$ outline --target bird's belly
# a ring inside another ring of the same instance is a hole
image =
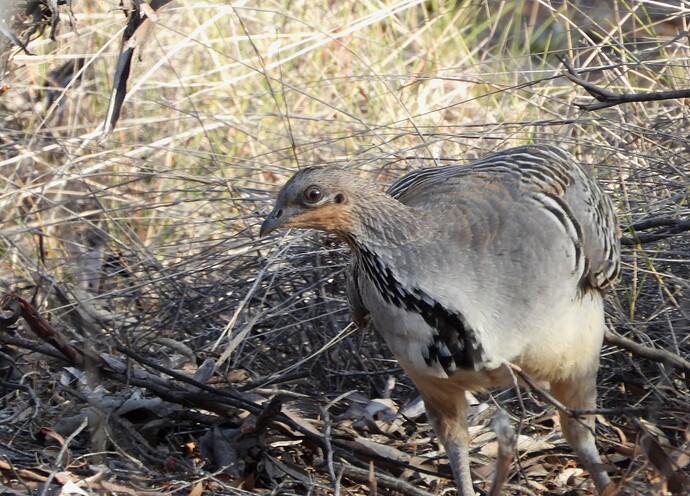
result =
[[[553,312],[543,320],[535,322],[535,328],[526,328],[522,331],[523,339],[529,345],[522,347],[520,354],[511,360],[536,379],[544,381],[561,380],[580,375],[587,375],[598,368],[600,352],[605,331],[603,300],[601,294],[595,291],[590,291],[575,298],[571,304],[560,308],[560,313]]]
[[[574,296],[571,304],[553,310],[543,307],[531,317],[513,321],[498,319],[491,321],[481,322],[480,343],[485,354],[485,361],[474,370],[461,368],[451,371],[429,357],[429,348],[438,332],[417,313],[382,302],[377,303],[378,312],[372,316],[372,322],[404,370],[417,382],[424,379],[448,379],[453,386],[473,390],[508,385],[513,381],[506,365],[511,363],[519,366],[535,380],[548,381],[563,379],[589,371],[598,366],[600,350],[605,329],[602,296],[595,292],[589,292],[583,295]]]

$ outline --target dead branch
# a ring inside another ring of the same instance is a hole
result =
[[[565,406],[534,380],[519,367],[511,363],[509,367],[533,392],[545,402],[550,404],[560,411],[571,417],[576,418],[584,416],[597,415],[612,416],[616,415],[639,416],[645,418],[649,417],[661,411],[672,411],[661,406],[651,407],[636,407],[604,408],[573,410]]]
[[[168,369],[152,360],[137,354],[121,343],[116,343],[116,349],[133,360],[168,376],[174,380],[166,379],[110,355],[98,355],[93,352],[87,353],[67,341],[32,304],[17,295],[9,294],[0,299],[0,330],[6,330],[22,316],[35,334],[60,352],[57,356],[51,350],[35,345],[28,347],[36,351],[51,351],[50,355],[62,359],[71,365],[83,370],[86,365],[95,368],[100,377],[147,390],[163,400],[189,408],[206,410],[224,418],[236,418],[238,408],[258,417],[257,428],[263,430],[268,423],[281,432],[294,436],[295,431],[324,450],[326,445],[323,435],[316,430],[297,422],[280,410],[281,398],[276,398],[265,407],[244,398],[243,394],[231,388],[220,389],[197,381],[193,378]],[[352,457],[353,463],[357,460],[356,455],[363,455],[369,459],[389,463],[393,461],[385,457],[358,449],[343,441],[332,439],[330,443],[332,448],[337,448],[341,458]],[[442,476],[436,472],[396,461],[397,466],[437,476]],[[18,345],[27,344],[24,340],[0,334],[0,342],[10,341]],[[424,492],[404,490],[405,494],[428,495]]]
[[[28,339],[0,332],[0,344],[9,345],[35,352],[41,355],[47,356],[65,363],[69,363],[64,356],[53,348]],[[5,329],[1,323],[0,325],[0,329]]]
[[[376,480],[379,488],[384,488],[410,496],[431,496],[431,493],[417,488],[413,485],[401,479],[384,474],[380,472],[376,472]],[[344,477],[359,483],[368,483],[370,479],[369,470],[356,467],[338,462],[333,462],[333,468],[343,473]],[[316,459],[314,465],[318,468],[327,469],[327,461],[322,459]]]
[[[675,235],[690,231],[690,220],[686,219],[657,218],[637,222],[629,227],[632,232],[632,236],[621,238],[621,244],[631,246],[658,241],[671,237]],[[653,228],[663,228],[656,232],[650,233],[638,234],[640,230],[652,229]]]
[[[37,336],[60,352],[70,363],[81,369],[85,368],[88,362],[93,362],[97,363],[102,360],[94,353],[73,347],[63,335],[53,328],[49,322],[34,308],[32,304],[23,298],[15,294],[8,294],[3,296],[0,302],[0,309],[5,311],[10,314],[5,314],[0,321],[0,328],[5,329],[10,325],[16,322],[20,316],[24,319],[32,330]]]
[[[690,89],[662,91],[656,92],[623,93],[617,94],[599,87],[583,79],[580,74],[567,59],[561,57],[561,62],[566,67],[566,71],[562,74],[571,81],[585,89],[599,103],[581,104],[575,104],[579,109],[590,111],[606,108],[626,103],[658,101],[685,98],[690,97]]]
[[[690,373],[690,362],[677,354],[661,349],[655,349],[644,346],[624,337],[609,329],[607,329],[605,336],[605,343],[610,345],[615,346],[630,352],[638,356],[658,362],[663,363],[664,365],[680,369],[686,373]]]

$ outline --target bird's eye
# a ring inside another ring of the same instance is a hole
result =
[[[316,186],[311,186],[306,189],[304,194],[304,198],[307,203],[316,203],[322,199],[323,195],[320,189]]]

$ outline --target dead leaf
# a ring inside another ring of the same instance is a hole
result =
[[[244,369],[232,369],[227,373],[225,378],[228,383],[233,384],[239,383],[242,384],[247,382],[249,378],[249,373]]]
[[[65,442],[64,437],[55,431],[47,427],[42,427],[41,426],[40,431],[44,436],[54,439],[61,446],[63,446]]]
[[[267,454],[266,459],[266,469],[268,473],[272,473],[272,480],[276,476],[282,476],[282,474],[276,474],[275,469],[279,470],[293,479],[297,480],[309,487],[314,483],[309,472],[295,464],[285,461],[278,460],[278,459]],[[274,471],[270,469],[272,463],[274,467]]]
[[[516,449],[521,453],[526,454],[553,449],[555,445],[543,439],[525,435],[518,435],[516,443]],[[498,456],[499,444],[496,440],[486,444],[479,450],[481,454],[491,458]]]
[[[582,476],[584,472],[582,469],[575,467],[571,467],[569,468],[565,468],[558,474],[556,478],[558,482],[564,485],[568,485],[568,483],[573,477]]]
[[[239,445],[236,441],[242,434],[240,429],[235,428],[223,429],[218,426],[214,426],[205,433],[199,440],[199,449],[202,455],[216,467],[223,468],[226,473],[234,477],[240,477],[244,472],[245,466],[245,462],[239,455]]]
[[[73,494],[84,496],[90,496],[87,492],[72,481],[67,481],[63,486],[59,494],[61,495],[75,495]]]
[[[150,6],[144,2],[138,3],[136,8],[132,10],[122,39],[120,51],[113,79],[113,85],[104,124],[103,132],[98,142],[102,142],[109,136],[118,120],[127,91],[127,85],[130,73],[135,47],[140,50],[154,23],[159,19],[155,13],[172,0],[151,0]]]
[[[642,419],[637,419],[633,418],[633,421],[640,431],[639,444],[643,452],[647,459],[657,472],[664,483],[672,478],[675,472],[674,463],[659,441],[659,436],[668,446],[668,440],[664,434],[654,425]]]
[[[202,482],[197,482],[193,487],[191,491],[189,492],[189,496],[202,496],[204,489],[204,483]]]

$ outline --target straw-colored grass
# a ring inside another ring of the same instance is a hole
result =
[[[120,345],[169,369],[194,373],[206,357],[217,361],[213,382],[233,381],[252,402],[282,392],[317,430],[324,426],[316,405],[355,390],[361,395],[338,401],[332,416],[384,392],[392,376],[398,380],[390,398],[400,408],[416,394],[375,334],[354,331],[347,314],[343,286],[347,257],[336,240],[313,233],[291,233],[258,240],[258,227],[280,185],[299,167],[317,163],[343,163],[384,184],[417,167],[467,161],[513,145],[535,142],[558,143],[592,166],[616,202],[625,239],[623,279],[607,302],[611,326],[636,341],[688,357],[690,350],[690,237],[683,231],[657,241],[636,243],[635,224],[652,219],[687,220],[690,212],[690,150],[686,101],[636,103],[588,113],[574,105],[591,97],[563,76],[559,57],[570,60],[591,81],[614,92],[657,91],[690,87],[690,50],[685,35],[687,9],[678,2],[597,1],[595,7],[580,7],[587,2],[282,1],[242,2],[177,0],[160,10],[149,39],[138,49],[121,118],[112,133],[99,144],[126,17],[115,2],[72,1],[75,31],[64,5],[54,41],[47,30],[28,41],[31,56],[7,44],[0,84],[10,86],[0,97],[0,273],[5,293],[19,292],[75,344],[121,358]],[[14,344],[10,378],[31,377],[30,391],[9,388],[0,416],[7,419],[0,433],[5,444],[30,452],[40,426],[71,435],[63,420],[92,410],[120,418],[107,424],[108,441],[96,444],[98,428],[92,424],[71,447],[80,461],[92,463],[96,452],[118,484],[161,491],[200,488],[222,494],[221,482],[244,483],[249,490],[267,492],[281,484],[296,494],[333,492],[333,484],[300,439],[273,439],[238,450],[243,461],[222,472],[199,447],[201,436],[220,418],[173,414],[161,406],[142,407],[154,436],[146,442],[133,431],[142,426],[111,404],[133,394],[154,397],[146,388],[103,382],[66,372],[62,363],[37,352],[26,354]],[[687,449],[688,391],[687,376],[609,347],[603,352],[601,399],[606,408],[641,407],[655,409],[647,425],[674,461]],[[636,446],[641,431],[630,415],[607,415],[601,434],[602,450],[629,488],[661,487],[652,462]],[[436,449],[424,417],[403,426],[357,417],[331,418],[340,437],[365,436],[426,457]],[[547,490],[560,493],[576,485],[578,494],[592,494],[585,476],[559,477],[570,451],[557,441],[554,449],[525,456],[512,482],[539,494]],[[493,412],[492,398],[527,420],[529,435],[552,438],[549,406],[527,402],[528,412],[520,412],[512,390],[478,398]],[[84,66],[59,89],[46,82],[55,68],[80,58]],[[412,476],[417,486],[431,491],[450,486],[446,478]],[[354,495],[370,491],[347,478],[340,484]],[[52,469],[65,468],[64,462],[47,453],[41,463]],[[474,466],[483,476],[492,459],[477,455]],[[20,16],[9,24],[18,35],[31,23]],[[239,411],[224,423],[238,429],[245,414]],[[489,430],[486,417],[476,416],[477,429]],[[33,339],[29,329],[20,326],[17,335]],[[33,468],[16,458],[13,466]],[[171,474],[166,490],[162,472]]]

